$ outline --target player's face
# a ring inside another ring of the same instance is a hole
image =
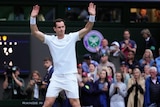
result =
[[[56,27],[54,27],[54,31],[56,32],[57,36],[63,36],[65,33],[65,25],[63,21],[59,22],[56,22]]]

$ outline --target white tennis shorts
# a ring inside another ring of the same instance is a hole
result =
[[[47,90],[46,97],[57,97],[60,91],[64,90],[66,94],[67,98],[79,98],[79,94],[78,85],[77,78],[76,74],[58,74],[58,75],[53,73],[52,76],[50,83]]]

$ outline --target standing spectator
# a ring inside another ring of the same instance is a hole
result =
[[[142,59],[139,60],[139,64],[142,71],[144,70],[144,66],[147,65],[153,66],[152,65],[154,64],[154,60],[152,51],[150,49],[146,49],[143,55]]]
[[[45,75],[43,80],[43,84],[46,84],[47,88],[50,82],[50,79],[52,75],[52,74],[54,71],[53,64],[51,58],[47,57],[43,60],[44,62],[44,67],[47,71]]]
[[[115,81],[114,74],[113,70],[111,66],[107,66],[107,70],[106,68],[107,72],[107,76],[108,74],[107,80],[108,78],[109,85]]]
[[[144,99],[145,86],[145,82],[144,78],[141,77],[141,70],[140,72],[139,68],[135,68],[133,71],[133,75],[134,77],[130,79],[129,78],[128,85],[128,100],[127,107],[143,107]]]
[[[159,75],[160,73],[160,47],[158,50],[159,56],[155,58],[155,61],[158,72]]]
[[[115,65],[116,71],[120,71],[120,66],[122,61],[125,61],[125,56],[121,50],[120,52],[120,48],[119,50],[120,46],[119,43],[116,41],[115,41],[111,43],[110,50],[109,61],[110,61]]]
[[[142,30],[141,33],[143,37],[145,40],[145,49],[150,49],[152,52],[155,59],[156,55],[156,41],[152,35],[149,29],[146,28]]]
[[[160,77],[158,76],[157,75],[158,71],[157,73],[157,68],[155,67],[150,67],[149,71],[150,73],[150,77],[147,78],[145,84],[146,89],[145,94],[145,103],[144,101],[145,106],[143,107],[160,107]]]
[[[95,65],[96,66],[98,66],[98,62],[94,60],[92,60],[91,54],[85,54],[83,57],[84,61],[82,63],[82,67],[83,71],[89,73],[89,66],[91,63]]]
[[[82,75],[83,71],[82,68],[82,64],[80,62],[77,66],[77,70],[78,72],[77,76],[78,82],[79,84],[82,80]]]
[[[109,58],[108,53],[103,54],[101,55],[101,59],[99,64],[97,68],[98,72],[99,75],[100,70],[101,72],[104,67],[108,67],[108,66],[112,67],[114,74],[116,72],[115,65],[111,62],[108,60],[108,56]]]
[[[89,81],[88,74],[85,72],[83,72],[82,75],[82,81],[79,85],[80,87],[81,95],[80,99],[82,107],[100,107],[99,104],[99,98],[97,94],[94,94],[95,92],[94,84],[93,81]]]
[[[103,39],[101,42],[101,46],[100,47],[96,47],[97,56],[96,57],[99,63],[101,55],[105,53],[108,53],[108,55],[110,50],[108,44],[108,40],[107,39]]]
[[[109,107],[107,106],[108,104],[106,103],[110,103],[108,101],[109,97],[108,99],[108,93],[109,85],[107,77],[107,71],[103,69],[100,73],[99,78],[95,83],[98,87],[99,95],[100,100],[99,98],[100,102],[100,106],[98,107]]]
[[[131,51],[135,52],[136,54],[137,45],[135,41],[130,39],[130,32],[127,28],[126,31],[125,29],[123,34],[124,40],[120,42],[120,49],[124,54],[126,58],[128,56],[128,52]]]
[[[128,67],[125,62],[124,60],[121,64],[121,67],[120,68],[123,75],[124,82],[126,85],[127,86],[128,85],[128,81],[131,77],[129,73],[129,71]]]
[[[23,97],[23,95],[25,84],[23,79],[19,77],[20,73],[20,68],[17,66],[9,67],[11,66],[6,66],[5,70],[6,69],[5,73],[4,71],[5,79],[3,83],[3,87],[4,91],[3,94],[3,98],[4,100],[17,99],[22,99]]]
[[[125,107],[125,102],[124,98],[126,97],[127,93],[127,88],[123,81],[123,74],[119,72],[116,72],[116,78],[117,82],[112,83],[109,90],[111,90],[109,92],[110,98],[111,96],[110,103],[110,107]]]
[[[149,65],[145,65],[144,68],[144,72],[142,73],[142,77],[143,76],[145,80],[149,77],[150,77],[150,71],[149,73],[150,67]]]
[[[139,66],[139,63],[137,59],[135,59],[135,52],[133,51],[129,51],[128,54],[126,64],[128,67],[128,68],[133,70],[135,67]]]
[[[44,93],[44,88],[42,88],[42,81],[41,76],[39,72],[40,71],[34,70],[31,74],[31,79],[30,79],[26,89],[26,94],[27,92],[28,99],[37,100],[44,100],[44,94],[43,91]]]
[[[89,80],[95,82],[97,79],[98,81],[99,76],[98,78],[97,71],[97,67],[93,64],[91,63],[89,66],[89,71],[88,76]]]

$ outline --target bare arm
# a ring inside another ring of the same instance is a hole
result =
[[[12,76],[16,84],[21,87],[24,85],[21,81],[17,79],[14,73],[12,73]]]
[[[8,85],[8,78],[5,74],[5,79],[3,83],[3,89],[7,89]]]
[[[84,28],[79,31],[79,37],[82,38],[91,30],[94,24],[94,22],[88,21]],[[96,13],[96,5],[93,4],[95,3],[89,3],[88,11],[91,16],[95,17]]]
[[[31,34],[37,38],[41,41],[44,42],[44,33],[43,33],[40,31],[39,30],[36,23],[35,24],[31,23],[30,24]],[[34,17],[35,19],[37,15],[38,15],[40,7],[37,5],[33,6],[33,8],[31,14],[31,19],[29,20],[34,20]]]

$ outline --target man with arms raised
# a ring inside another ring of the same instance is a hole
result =
[[[95,20],[96,10],[96,6],[93,4],[95,3],[89,3],[88,9],[89,15],[90,13],[89,20],[83,29],[79,30],[79,31],[67,34],[65,34],[65,31],[66,27],[63,19],[56,19],[53,24],[54,24],[53,28],[54,32],[55,30],[56,36],[54,35],[50,36],[45,34],[40,31],[39,30],[36,24],[36,16],[38,15],[40,8],[38,5],[33,6],[33,9],[31,13],[30,22],[31,33],[41,41],[48,45],[52,58],[54,62],[54,72],[51,78],[51,80],[46,94],[46,98],[43,107],[51,107],[55,101],[56,98],[61,90],[65,90],[65,92],[72,106],[73,107],[80,107],[78,87],[76,75],[77,71],[77,67],[75,47],[77,41],[84,37],[92,28],[94,24]],[[64,57],[65,55],[65,59]]]

